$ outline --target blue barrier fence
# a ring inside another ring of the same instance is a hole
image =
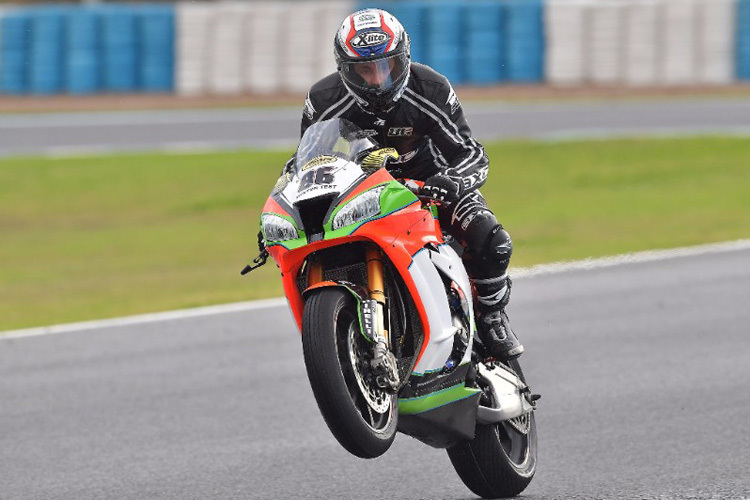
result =
[[[411,38],[412,44],[412,60],[416,62],[426,63],[426,58],[425,54],[428,41],[427,36],[428,31],[426,25],[427,6],[423,3],[406,1],[408,2],[399,2],[387,3],[387,10],[397,18],[402,24]]]
[[[506,11],[499,2],[478,2],[472,4],[472,8],[467,10],[464,22],[466,30],[466,81],[477,84],[489,84],[508,79],[507,60],[507,38],[503,34],[507,18]]]
[[[0,26],[0,89],[8,93],[17,94],[25,92],[28,87],[29,61],[28,54],[31,43],[30,38],[31,16],[20,13],[10,13],[3,16]]]
[[[171,92],[174,87],[174,67],[175,14],[173,5],[147,5],[109,4],[105,6],[51,6],[23,8],[6,12],[0,21],[0,92],[15,94],[53,94],[57,93],[86,94],[100,92]]]
[[[72,94],[85,94],[94,93],[102,89],[102,57],[100,57],[100,49],[102,41],[102,26],[100,16],[90,9],[78,9],[70,12],[68,20],[68,29],[66,43],[67,56],[65,71],[65,88]]]
[[[174,84],[174,58],[175,20],[174,9],[166,7],[154,8],[147,17],[143,18],[140,26],[142,46],[149,49],[142,51],[141,68],[141,82],[143,89],[147,91],[162,92],[170,91]]]
[[[737,78],[741,80],[750,80],[750,0],[738,0],[736,18],[737,25],[736,44],[736,55],[737,59],[736,64],[736,68]]]
[[[515,82],[537,82],[543,80],[544,54],[545,49],[543,21],[543,5],[541,0],[507,0],[505,4],[507,19],[505,34],[507,40],[508,80]]]
[[[500,82],[541,82],[544,78],[544,60],[545,54],[543,0],[436,0],[408,1],[380,0],[375,2],[360,1],[357,8],[377,7],[389,11],[400,20],[412,39],[412,59],[417,62],[423,62],[446,76],[452,83],[493,84]]]
[[[13,94],[86,94],[102,92],[172,92],[175,88],[176,18],[174,4],[123,4],[53,5],[7,9],[0,18],[0,93]],[[352,0],[352,8],[378,7],[388,10],[402,22],[412,39],[412,60],[427,64],[445,75],[455,84],[535,83],[543,81],[546,53],[544,0]],[[735,0],[735,72],[737,80],[750,81],[750,0]]]

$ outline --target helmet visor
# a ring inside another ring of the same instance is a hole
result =
[[[402,53],[374,60],[362,61],[345,61],[341,63],[341,75],[349,85],[362,89],[380,91],[388,91],[403,77],[407,69],[408,58]]]

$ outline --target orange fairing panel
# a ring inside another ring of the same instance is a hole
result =
[[[283,208],[275,200],[272,196],[269,196],[263,208],[262,212],[267,213],[265,212],[281,214],[289,216],[288,212]]]
[[[412,263],[412,256],[421,250],[428,243],[441,244],[442,240],[439,224],[430,213],[422,209],[419,203],[415,203],[384,218],[374,220],[361,225],[351,236],[315,242],[293,250],[288,250],[280,245],[275,245],[269,248],[269,252],[281,269],[284,290],[298,327],[301,332],[304,301],[297,286],[297,277],[300,269],[308,255],[326,248],[356,241],[370,241],[383,249],[402,277],[413,297],[423,325],[425,338],[422,349],[429,343],[430,331],[430,322],[424,306],[419,298],[419,291],[409,271],[409,267]]]

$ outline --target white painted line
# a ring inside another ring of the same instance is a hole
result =
[[[724,126],[708,127],[687,125],[683,127],[638,127],[573,129],[535,134],[530,135],[534,138],[551,143],[558,143],[584,141],[602,141],[614,139],[660,139],[702,137],[735,137],[742,138],[750,136],[750,127],[744,126]]]
[[[282,107],[278,108],[246,109],[177,110],[158,110],[95,112],[69,112],[34,114],[3,114],[0,129],[28,129],[53,128],[125,126],[156,125],[210,124],[221,123],[245,123],[277,121],[285,122],[299,119],[300,113],[298,107]]]
[[[40,156],[52,160],[64,160],[104,156],[121,155],[166,154],[180,155],[207,154],[226,152],[235,152],[260,150],[269,151],[294,150],[298,142],[296,139],[288,139],[280,138],[257,139],[251,139],[240,141],[208,142],[207,141],[169,142],[158,144],[104,145],[55,146],[40,150],[26,149],[22,148],[15,150],[0,150],[0,159],[18,157],[36,157]]]
[[[95,329],[133,325],[197,317],[201,317],[222,314],[272,308],[286,306],[287,302],[285,298],[274,298],[243,302],[179,310],[130,316],[108,319],[15,330],[0,332],[0,340],[83,331]]]
[[[526,268],[511,269],[511,277],[520,278],[574,271],[585,271],[617,266],[625,264],[650,262],[682,257],[687,257],[726,252],[750,249],[750,239],[743,239],[734,241],[671,249],[647,251],[601,258],[591,258],[578,261],[560,262],[538,265]]]
[[[272,308],[287,306],[286,298],[266,299],[189,309],[100,320],[0,332],[0,340],[83,331],[95,329],[141,324],[163,321]],[[750,249],[750,238],[734,241],[696,246],[625,254],[610,257],[586,259],[579,261],[560,262],[533,266],[529,268],[512,268],[510,274],[514,279],[574,271],[585,271],[617,266],[625,264],[650,262],[678,258]]]

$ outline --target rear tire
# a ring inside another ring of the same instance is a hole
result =
[[[360,332],[357,307],[357,303],[348,291],[336,287],[317,290],[310,295],[305,304],[302,329],[303,351],[309,380],[320,411],[330,430],[341,445],[351,453],[362,458],[375,458],[386,452],[395,438],[397,423],[397,396],[385,393],[375,385],[369,370],[372,349],[369,343]]]
[[[520,417],[512,422],[503,422],[491,425],[477,425],[475,437],[472,441],[461,443],[446,450],[456,471],[466,486],[477,495],[487,499],[515,497],[528,486],[536,471],[537,455],[537,438],[534,412],[530,412],[526,420]],[[525,381],[519,364],[514,360],[507,364]]]

